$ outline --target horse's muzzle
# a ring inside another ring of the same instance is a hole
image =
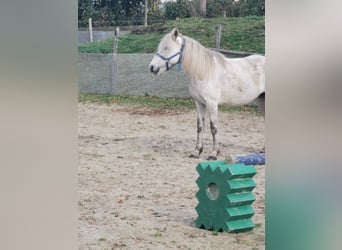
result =
[[[159,73],[160,69],[159,67],[155,67],[152,65],[150,65],[149,70],[150,68],[150,72],[156,75]]]

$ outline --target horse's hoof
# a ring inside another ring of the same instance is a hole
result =
[[[194,153],[193,153],[189,155],[189,158],[192,158],[199,159],[199,155]]]
[[[218,159],[217,156],[208,156],[207,160],[217,160]]]

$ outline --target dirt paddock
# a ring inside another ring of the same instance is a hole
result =
[[[195,146],[196,132],[196,111],[176,111],[128,106],[80,103],[78,107],[79,113],[79,169],[78,173],[79,187],[79,249],[265,249],[264,197],[265,193],[265,166],[256,166],[257,173],[254,179],[257,185],[253,192],[257,198],[253,205],[256,214],[251,218],[257,226],[251,231],[237,234],[214,232],[196,228],[194,222],[197,217],[195,207],[198,202],[195,196],[198,188],[195,182],[198,177],[195,167],[209,155],[212,144],[210,132],[207,121],[204,137],[204,149],[201,159],[192,159],[188,157]],[[241,154],[257,152],[264,147],[264,131],[265,127],[263,118],[250,112],[219,112],[218,138],[221,148],[221,160],[228,154]]]

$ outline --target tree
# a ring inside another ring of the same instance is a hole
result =
[[[265,15],[265,1],[263,0],[248,0],[247,2],[247,6],[249,15]]]
[[[161,0],[148,0],[148,22],[149,24],[159,22],[165,19],[164,11],[163,10],[159,8],[161,3]]]
[[[161,0],[148,0],[149,11],[154,12],[158,12],[159,10],[159,5],[161,2]]]
[[[143,20],[144,12],[144,0],[128,0],[124,1],[119,1],[121,4],[122,10],[121,17],[119,18],[125,20],[129,25],[132,21],[134,25],[135,22],[139,22],[139,20]]]
[[[149,4],[148,6],[148,0],[145,0],[145,11],[144,22],[144,26],[147,26],[147,23],[148,19],[147,21],[148,17],[148,8]]]
[[[235,16],[240,16],[257,15],[261,16],[265,15],[265,1],[263,0],[241,0],[237,2],[233,2],[233,10],[235,14]]]
[[[92,0],[79,0],[78,3],[78,26],[81,27],[86,27],[88,24],[88,19],[91,18],[94,12],[94,10]]]
[[[202,17],[206,17],[206,0],[200,0],[200,14]]]
[[[167,2],[165,5],[165,18],[171,20],[172,20],[178,17],[181,18],[185,18],[190,17],[194,15],[194,7],[191,1],[185,0],[177,0],[177,2]]]
[[[254,15],[263,16],[265,13],[264,9],[265,1],[263,0],[242,0],[238,1],[230,0],[210,0],[207,4],[207,17],[213,17],[222,16],[222,12],[226,10],[226,16],[231,17],[238,17],[243,16]]]
[[[223,16],[222,15],[223,10],[225,10],[225,6],[227,1],[225,0],[212,0],[208,2],[206,12],[206,16],[210,18],[213,17]]]

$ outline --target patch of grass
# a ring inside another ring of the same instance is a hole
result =
[[[236,241],[238,244],[243,245],[248,245],[249,243],[249,241],[245,239],[239,238],[237,238]]]
[[[173,110],[195,110],[195,106],[194,101],[190,98],[164,98],[152,96],[134,96],[114,95],[92,94],[79,94],[79,102],[84,103],[92,103],[107,104],[130,105],[143,107],[156,108],[166,109]],[[225,106],[220,104],[219,109],[220,112],[249,112],[257,114],[258,112],[256,106],[248,105],[233,107]]]
[[[262,225],[262,223],[256,223],[255,226],[255,228],[260,228]]]
[[[158,44],[161,39],[163,35],[164,34],[156,33],[152,33],[148,34],[143,34],[139,35],[131,34],[125,36],[119,37],[118,49],[118,53],[154,53]]]
[[[259,114],[259,112],[257,106],[253,105],[234,106],[229,106],[219,105],[219,111],[224,112],[250,112],[255,114]]]
[[[161,237],[162,236],[161,232],[158,231],[154,233],[153,236],[156,237]]]
[[[169,31],[174,27],[178,27],[181,33],[197,40],[206,47],[215,47],[215,28],[217,24],[221,24],[222,28],[220,47],[223,49],[227,49],[253,52],[263,54],[265,53],[265,24],[264,17],[258,16],[246,16],[248,17],[230,18],[225,18],[221,17],[215,18],[208,18],[196,17],[166,22],[165,25]]]
[[[219,235],[219,232],[217,231],[212,231],[212,235],[217,236]]]
[[[108,239],[101,237],[103,238],[99,238],[98,241],[101,242],[106,241]]]
[[[194,109],[195,107],[194,102],[189,98],[163,98],[151,96],[128,96],[118,95],[110,96],[112,95],[89,94],[79,94],[79,101],[82,103],[94,103],[111,104],[113,103],[121,105],[131,105],[147,107],[155,108],[174,109]]]
[[[264,17],[260,16],[247,16],[249,17],[227,18],[220,17],[216,18],[209,18],[195,17],[168,21],[161,25],[160,29],[156,30],[152,32],[150,28],[140,34],[130,34],[119,37],[118,49],[118,53],[154,53],[161,38],[174,27],[178,27],[181,33],[197,40],[206,47],[215,47],[215,26],[220,23],[222,26],[222,31],[220,47],[223,49],[227,49],[245,51],[263,54],[265,53],[265,24]],[[79,52],[98,53],[112,53],[113,42],[113,38],[105,40],[79,45]],[[167,31],[162,32],[163,29]]]
[[[79,102],[84,103],[94,103],[109,104],[113,102],[114,96],[102,94],[79,94]]]
[[[81,53],[113,53],[113,38],[108,38],[110,39],[107,39],[90,43],[83,44],[79,44],[78,47],[78,51]]]

